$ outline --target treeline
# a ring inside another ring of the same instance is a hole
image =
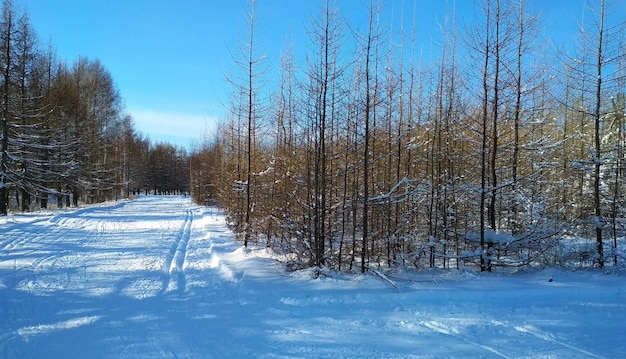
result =
[[[50,202],[59,207],[98,202],[126,197],[132,192],[149,191],[163,193],[188,191],[188,168],[186,150],[164,143],[153,144],[134,129],[132,118],[124,112],[121,97],[110,74],[99,61],[81,58],[70,64],[56,58],[52,46],[40,46],[27,14],[19,12],[10,0],[4,0],[2,6],[0,25],[0,89],[2,98],[0,112],[0,215],[6,215],[9,210],[25,211],[34,208],[47,208]]]
[[[626,48],[623,23],[612,23],[603,0],[589,3],[577,45],[553,53],[539,36],[545,30],[528,1],[484,0],[470,23],[457,24],[452,10],[441,25],[441,37],[429,44],[440,44],[431,62],[420,55],[419,18],[397,21],[399,13],[421,14],[410,2],[402,2],[407,9],[385,9],[381,2],[369,1],[357,23],[350,24],[333,1],[321,1],[320,10],[308,26],[306,59],[298,61],[293,50],[285,50],[279,62],[279,74],[271,78],[264,54],[259,52],[254,0],[249,13],[249,37],[236,60],[240,71],[229,78],[233,89],[229,112],[215,136],[191,155],[191,189],[194,200],[201,203],[216,201],[226,209],[233,226],[245,245],[254,242],[286,255],[295,266],[325,266],[336,269],[365,271],[372,267],[456,267],[469,263],[488,271],[494,266],[555,265],[601,266],[623,262],[625,225],[625,138]]]

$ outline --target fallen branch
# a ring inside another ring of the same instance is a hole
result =
[[[374,274],[382,279],[393,287],[399,292],[400,291],[398,287],[397,283],[381,272],[375,269],[368,267],[368,271]]]

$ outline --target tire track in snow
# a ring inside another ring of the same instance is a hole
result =
[[[187,249],[190,237],[191,237],[191,231],[194,215],[192,210],[188,209],[185,214],[185,218],[183,223],[181,232],[167,256],[164,266],[165,278],[163,285],[163,290],[167,292],[177,291],[181,294],[185,292],[186,286],[186,280],[183,267],[187,253]]]

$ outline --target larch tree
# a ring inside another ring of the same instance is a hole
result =
[[[50,108],[47,120],[51,127],[58,128],[57,137],[64,144],[63,148],[55,153],[58,162],[64,169],[59,179],[58,188],[59,192],[64,193],[66,204],[76,206],[82,193],[83,168],[87,165],[83,155],[81,137],[85,119],[87,115],[86,105],[81,98],[79,90],[73,73],[66,64],[60,63],[56,71],[56,75],[52,81],[50,90],[46,98],[46,102]]]
[[[479,220],[480,251],[485,252],[485,236],[486,226],[485,209],[487,201],[488,189],[488,175],[489,131],[489,112],[490,94],[491,90],[489,81],[490,77],[489,68],[491,62],[492,50],[492,26],[491,3],[488,1],[484,9],[485,23],[483,28],[483,32],[484,39],[480,37],[478,39],[482,47],[476,48],[475,51],[481,55],[477,60],[482,62],[481,75],[481,86],[482,84],[480,119],[479,131],[481,143],[480,158],[480,200],[479,211],[480,213]],[[487,253],[481,253],[480,256],[480,268],[483,272],[491,267],[488,261]]]
[[[243,201],[243,208],[233,213],[243,236],[243,244],[247,247],[254,230],[252,223],[257,197],[260,193],[255,193],[258,189],[254,182],[258,154],[256,150],[258,144],[256,140],[258,124],[263,112],[262,105],[260,82],[263,71],[261,67],[266,56],[258,53],[256,4],[255,0],[250,0],[248,10],[246,14],[247,31],[246,38],[241,47],[238,54],[233,54],[233,60],[240,74],[226,77],[233,89],[233,100],[231,104],[229,117],[231,122],[231,141],[237,160],[237,178],[235,183],[230,185],[237,187],[234,192],[238,202]]]
[[[1,55],[0,59],[2,87],[2,106],[0,116],[2,135],[0,142],[0,215],[7,215],[8,207],[8,188],[11,184],[12,179],[9,173],[10,169],[9,144],[9,129],[12,123],[11,115],[10,98],[11,85],[12,81],[11,75],[13,55],[13,49],[14,39],[16,35],[16,16],[12,1],[6,0],[3,2],[0,26]]]
[[[573,105],[573,109],[577,111],[580,118],[580,132],[591,140],[582,143],[578,159],[575,163],[582,177],[581,184],[582,199],[590,191],[590,212],[586,215],[583,208],[582,219],[588,219],[592,226],[595,237],[595,263],[600,267],[605,266],[604,243],[604,231],[607,223],[605,203],[610,203],[611,194],[605,192],[610,186],[604,173],[609,159],[603,142],[609,131],[611,115],[614,109],[611,98],[615,98],[619,91],[619,73],[620,50],[623,45],[621,38],[624,32],[624,19],[615,19],[611,23],[606,0],[600,0],[585,5],[592,11],[584,13],[589,14],[592,20],[579,24],[580,45],[569,65],[573,80],[569,82],[581,96]],[[586,175],[590,175],[590,185],[586,186]],[[589,22],[593,23],[588,28]]]
[[[252,208],[252,168],[253,163],[252,159],[253,153],[253,136],[256,124],[255,117],[256,116],[254,104],[255,94],[255,82],[254,65],[256,61],[254,57],[255,23],[255,1],[251,0],[250,4],[249,21],[249,33],[247,77],[247,114],[246,159],[246,201],[244,239],[244,247],[247,247],[250,236],[250,228],[251,224],[250,219]]]
[[[7,215],[9,200],[9,190],[15,190],[22,198],[22,208],[25,209],[30,201],[30,194],[37,192],[47,196],[47,182],[49,178],[50,160],[45,154],[48,150],[44,142],[47,135],[43,123],[42,94],[37,93],[31,84],[36,82],[33,77],[37,74],[34,70],[35,60],[38,55],[36,50],[37,42],[35,34],[30,25],[28,14],[19,14],[11,0],[4,0],[0,22],[0,55],[2,103],[0,123],[1,136],[0,143],[0,215]],[[42,199],[42,206],[46,208],[46,202]]]
[[[376,11],[374,5],[374,1],[371,0],[369,6],[367,28],[364,42],[364,57],[365,61],[363,73],[365,89],[363,103],[363,121],[364,125],[363,144],[363,195],[362,233],[361,272],[364,273],[369,259],[368,246],[370,239],[369,207],[370,193],[370,140],[371,136],[370,129],[376,99],[373,92],[372,79],[372,57],[374,53],[373,44],[375,35],[374,31]]]
[[[340,72],[337,66],[337,59],[341,37],[337,9],[331,0],[324,0],[319,17],[315,20],[310,33],[313,49],[308,59],[307,73],[309,82],[304,94],[309,96],[308,107],[305,114],[308,120],[309,132],[308,159],[310,177],[307,186],[310,227],[310,242],[311,260],[314,265],[320,266],[325,264],[326,242],[328,238],[328,224],[327,219],[329,208],[328,203],[329,185],[329,171],[328,148],[330,144],[330,139],[334,102],[333,89],[340,76]]]

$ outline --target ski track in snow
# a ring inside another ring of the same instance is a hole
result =
[[[592,358],[604,358],[604,357],[590,352],[554,338],[552,334],[543,331],[537,328],[532,325],[526,325],[522,326],[515,326],[516,330],[522,333],[527,333],[538,338],[549,342],[553,342],[560,345],[579,353],[585,356]]]
[[[489,346],[482,344],[477,343],[460,334],[458,331],[454,330],[439,322],[435,321],[422,322],[423,325],[434,332],[444,334],[461,340],[479,348],[483,349],[489,353],[493,354],[499,357],[508,359],[513,358]]]
[[[570,273],[554,270],[523,274],[477,274],[459,271],[432,271],[413,274],[409,281],[393,277],[393,286],[379,276],[334,274],[313,279],[311,270],[288,273],[263,249],[243,250],[227,227],[224,214],[218,209],[193,205],[188,198],[154,196],[81,208],[10,216],[0,221],[0,358],[437,358],[626,358],[626,286],[623,273],[607,275],[597,272]]]
[[[183,265],[187,254],[187,248],[191,235],[191,231],[194,214],[192,210],[188,209],[185,214],[185,218],[182,227],[181,232],[178,238],[175,242],[166,259],[164,267],[167,273],[167,283],[164,283],[164,289],[171,291],[177,290],[180,293],[184,293],[186,286],[186,282]]]

